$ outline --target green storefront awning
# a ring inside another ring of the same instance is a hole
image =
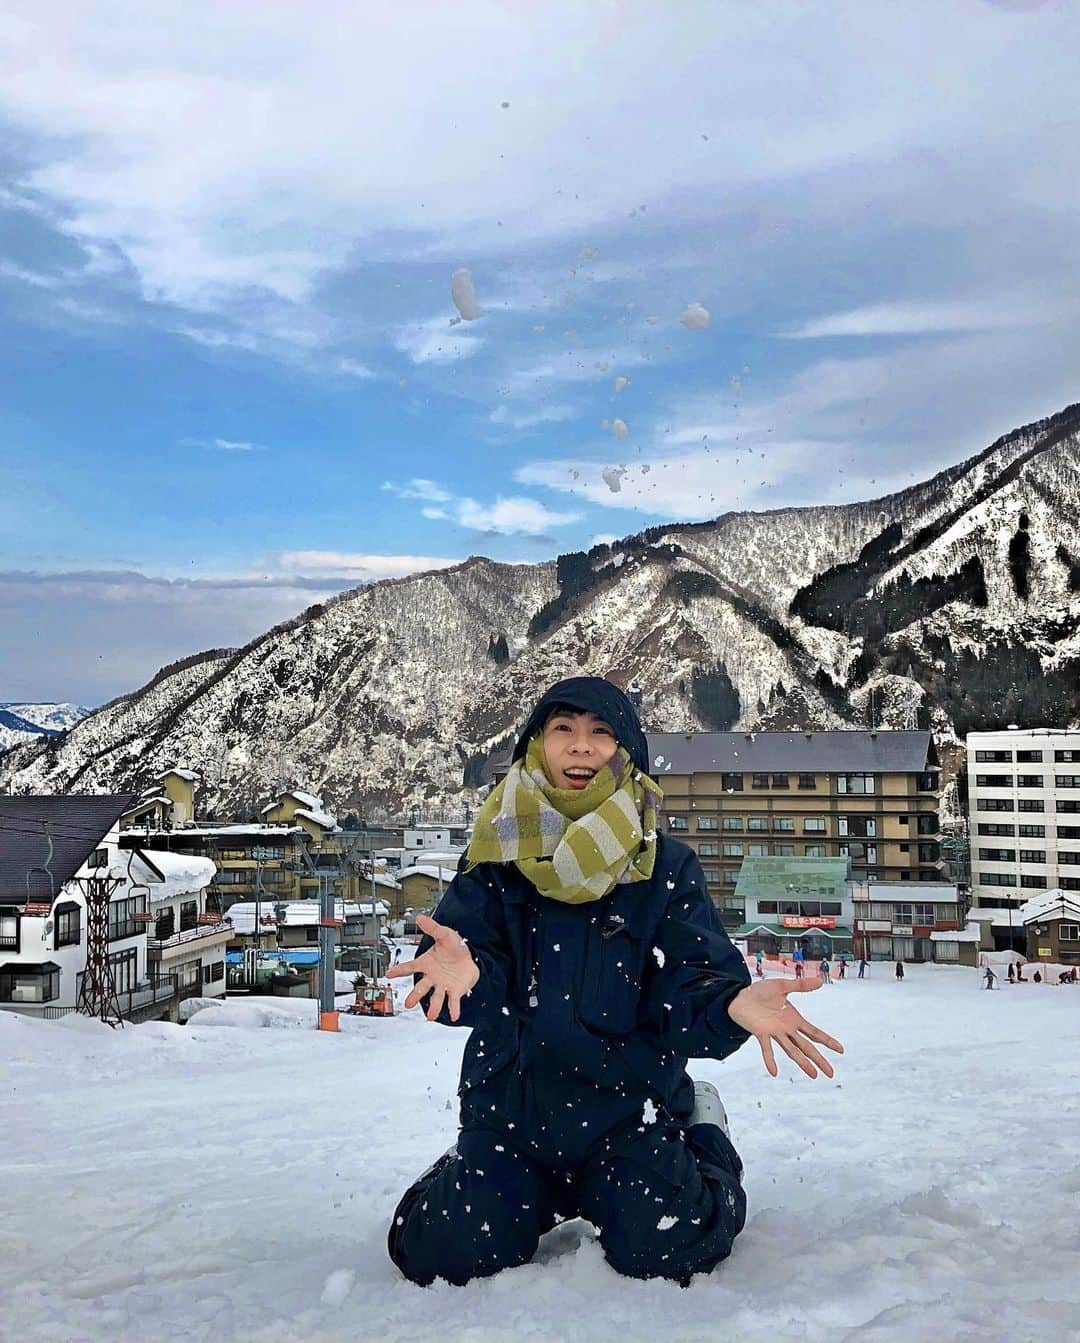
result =
[[[799,938],[808,935],[821,935],[829,938],[852,939],[853,933],[850,927],[838,925],[834,928],[812,927],[786,927],[777,923],[757,922],[741,925],[730,934],[734,938],[742,939],[759,932],[766,932],[779,938],[790,937]]]

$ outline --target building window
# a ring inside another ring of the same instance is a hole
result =
[[[136,935],[141,929],[141,923],[137,922],[133,916],[137,913],[146,913],[146,895],[139,895],[110,902],[108,913],[108,940],[113,941]]]
[[[976,802],[976,810],[984,812],[1011,812],[1015,810],[1013,800],[1005,798],[979,798]]]
[[[720,881],[720,875],[718,869],[708,866],[703,868],[706,883],[710,885],[718,884]]]
[[[770,900],[759,900],[757,903],[757,910],[759,915],[764,915],[768,914],[775,915],[778,913],[778,909],[777,902]]]
[[[1019,788],[1041,788],[1044,783],[1043,775],[1027,774],[1019,774],[1016,778],[1016,786]]]
[[[939,833],[940,825],[937,813],[925,813],[918,816],[917,821],[917,833],[920,835],[933,835]]]
[[[170,905],[159,912],[156,919],[154,936],[157,941],[165,941],[172,937],[175,931],[175,909]]]
[[[1080,941],[1080,924],[1075,924],[1061,923],[1059,926],[1059,941]]]
[[[876,865],[878,861],[877,845],[866,845],[866,851],[865,862],[869,865]],[[824,856],[824,850],[823,848],[821,856]]]
[[[742,817],[726,816],[722,818],[722,828],[726,831],[737,831],[741,832],[743,828]]]
[[[1011,824],[979,822],[977,826],[977,832],[978,836],[1011,837],[1016,836],[1016,826]],[[1024,833],[1025,827],[1021,826],[1019,832]]]
[[[795,823],[794,818],[786,817],[774,817],[774,829],[779,832],[786,833],[793,833],[795,829]]]
[[[12,963],[0,970],[0,1001],[19,1003],[42,1003],[52,1001],[60,996],[60,968],[54,961],[36,965],[31,964],[23,965]]]
[[[179,924],[181,932],[197,927],[198,915],[198,901],[182,901],[180,907],[180,919]]]
[[[804,856],[810,858],[824,858],[826,855],[826,848],[824,845],[810,844],[804,846]]]
[[[1019,860],[1021,863],[1038,864],[1045,864],[1046,860],[1046,855],[1045,850],[1031,849],[1025,849],[1021,848],[1019,852]]]
[[[1058,800],[1056,803],[1056,812],[1059,814],[1080,814],[1080,801],[1074,800]]]
[[[919,792],[936,792],[938,787],[938,775],[932,772],[925,772],[916,775],[916,787]]]
[[[717,831],[719,823],[719,818],[715,816],[700,816],[696,817],[697,831]]]
[[[1056,763],[1076,763],[1080,762],[1080,750],[1065,749],[1054,751],[1054,759]]]
[[[1019,798],[1017,805],[1018,812],[1035,813],[1042,813],[1045,809],[1043,800],[1035,798]]]
[[[860,795],[871,794],[875,793],[875,779],[873,774],[842,774],[836,776],[836,789],[838,793]]]
[[[1046,876],[1039,874],[1021,874],[1020,883],[1021,888],[1032,889],[1046,889]]]
[[[1018,750],[1016,753],[1016,761],[1019,763],[1042,763],[1044,756],[1042,750]]]
[[[809,817],[804,820],[803,827],[804,833],[825,833],[827,829],[825,818],[815,817]]]
[[[96,849],[87,860],[86,866],[92,870],[100,868],[108,865],[109,858],[107,845]]]
[[[738,873],[736,870],[728,869],[724,873],[724,880],[725,884],[735,885],[737,883]]]
[[[752,817],[748,819],[747,828],[749,832],[764,832],[768,830],[768,820],[764,817]]]
[[[317,943],[319,936],[319,927],[309,927],[305,929],[306,935],[306,939],[308,943]]]
[[[774,846],[775,856],[779,856],[790,857],[795,856],[795,846],[792,844],[778,844]]]
[[[252,869],[219,869],[214,880],[218,886],[231,885],[249,885],[253,879],[254,873]]]
[[[725,792],[739,792],[743,791],[743,774],[724,772],[721,776],[721,785]]]
[[[1080,839],[1080,827],[1076,826],[1056,826],[1056,834],[1058,839]],[[1040,831],[1045,827],[1039,827]]]
[[[934,957],[937,962],[955,962],[959,960],[959,943],[952,941],[934,941]]]
[[[789,776],[786,774],[777,774],[773,773],[771,777],[773,789],[789,789]]]
[[[1033,838],[1041,838],[1045,837],[1045,826],[1041,824],[1020,824],[1018,827],[1018,833],[1020,837]]]
[[[1011,775],[996,774],[977,774],[975,781],[977,787],[988,787],[992,788],[1001,787],[1011,787],[1013,784],[1013,779]]]
[[[224,961],[216,961],[211,966],[211,982],[219,982],[224,979]]]
[[[1001,763],[1010,762],[1014,759],[1011,750],[976,750],[975,755],[975,759],[977,763]]]
[[[769,786],[769,775],[766,773],[752,773],[752,789],[767,789]]]
[[[743,847],[741,843],[725,843],[723,846],[723,856],[730,858],[743,856]]]
[[[5,909],[0,909],[0,949],[5,950],[19,951],[20,947],[20,914],[13,906]]]
[[[1080,774],[1055,775],[1055,783],[1058,788],[1067,788],[1069,789],[1080,788]]]
[[[768,856],[768,846],[764,844],[750,844],[748,847],[748,856]]]
[[[1074,877],[1059,876],[1058,880],[1058,884],[1061,889],[1066,890],[1075,891],[1080,890],[1080,878]]]
[[[54,947],[59,948],[71,945],[79,945],[81,938],[81,907],[73,903],[67,903],[57,906],[55,912],[55,936]]]
[[[979,876],[979,884],[983,885],[1001,887],[1016,887],[1017,879],[1015,874],[1008,873],[981,872]]]
[[[798,776],[798,788],[801,790],[812,790],[816,789],[816,777],[814,774],[800,773]]]
[[[988,848],[979,847],[978,856],[981,861],[989,861],[1014,862],[1016,857],[1015,850],[1010,849]]]
[[[719,847],[717,843],[713,842],[701,842],[698,847],[699,857],[715,857],[719,855]]]
[[[127,950],[109,954],[109,961],[117,994],[133,992],[137,983],[137,951],[134,947]]]
[[[688,817],[679,815],[670,815],[668,818],[669,829],[672,831],[688,831]]]
[[[1080,865],[1080,851],[1076,851],[1060,850],[1058,854],[1058,861],[1059,865]]]
[[[274,885],[285,884],[287,874],[283,869],[277,868],[272,869],[267,869],[262,872],[262,881],[264,885]]]

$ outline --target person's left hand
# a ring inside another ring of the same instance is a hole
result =
[[[816,1078],[818,1069],[831,1079],[834,1075],[833,1067],[814,1045],[820,1044],[838,1053],[845,1052],[841,1043],[808,1022],[788,1000],[790,994],[814,991],[821,987],[822,981],[775,978],[756,982],[740,991],[728,1006],[730,1019],[753,1035],[758,1041],[767,1071],[775,1078],[778,1072],[772,1045],[773,1040],[810,1078]]]

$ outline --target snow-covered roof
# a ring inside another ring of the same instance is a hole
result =
[[[967,917],[969,921],[975,921],[979,923],[988,923],[992,926],[1000,928],[1021,927],[1022,921],[1019,917],[1019,907],[1007,909],[974,908],[968,911]]]
[[[294,816],[306,819],[310,821],[324,829],[332,830],[337,828],[337,818],[329,813],[318,808],[295,808]]]
[[[932,931],[930,935],[931,941],[946,942],[979,943],[982,937],[981,929],[978,923],[969,923],[963,930],[941,931]]]
[[[149,849],[134,849],[110,866],[110,875],[133,884],[148,884],[151,889],[151,900],[156,901],[203,890],[214,878],[217,868],[213,860],[196,855]]]
[[[422,874],[436,880],[440,878],[447,884],[457,876],[457,868],[420,864],[401,870],[399,874],[399,881],[404,881],[407,877]]]
[[[1024,903],[1017,912],[1020,921],[1026,924],[1038,920],[1049,921],[1058,918],[1067,918],[1074,921],[1080,921],[1080,895],[1057,888],[1041,893]]]
[[[179,767],[173,767],[166,770],[156,777],[160,780],[163,780],[170,775],[174,775],[190,782],[201,782],[201,775],[196,771]]]
[[[288,789],[282,791],[278,798],[263,807],[260,814],[265,814],[281,805],[284,798],[294,798],[302,807],[321,812],[324,806],[322,798],[316,795],[296,789]]]
[[[320,920],[320,901],[316,899],[285,902],[264,899],[258,906],[263,921],[274,921],[277,908],[282,908],[281,921],[285,926],[316,926]],[[224,916],[238,933],[253,933],[257,907],[255,902],[246,901],[233,904]],[[372,903],[336,900],[334,919],[347,920],[371,915]],[[376,901],[374,907],[377,916],[386,917],[389,913],[389,907],[382,901]]]

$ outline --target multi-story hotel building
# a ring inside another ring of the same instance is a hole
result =
[[[1011,728],[1000,731],[970,733],[966,738],[973,906],[977,908],[1013,909],[1044,890],[1080,891],[1080,731]]]
[[[744,908],[734,889],[744,856],[849,857],[854,881],[941,881],[938,757],[929,731],[841,730],[738,733],[647,733],[652,774],[665,790],[662,826],[696,849],[712,896],[729,928],[744,923]]]

